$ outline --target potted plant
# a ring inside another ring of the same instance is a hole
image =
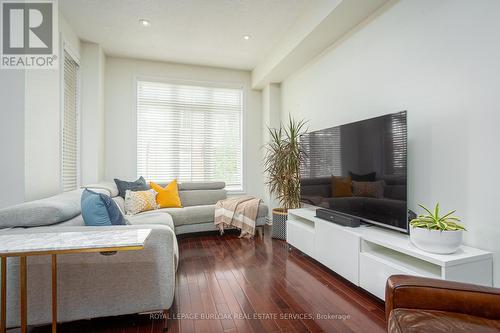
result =
[[[287,124],[282,124],[279,129],[269,128],[270,140],[265,146],[266,150],[264,161],[264,168],[267,175],[267,179],[266,183],[270,192],[279,202],[281,207],[272,209],[273,217],[273,238],[286,239],[286,227],[287,213],[288,209],[300,208],[300,166],[305,154],[299,142],[300,136],[306,133],[306,122],[302,120],[297,122],[290,116]]]
[[[437,203],[433,212],[429,209],[422,205],[418,205],[427,212],[410,221],[411,228],[410,237],[413,244],[424,251],[440,254],[449,254],[455,252],[460,246],[462,242],[463,232],[467,229],[459,223],[460,219],[454,216],[455,210],[440,216],[439,203]]]

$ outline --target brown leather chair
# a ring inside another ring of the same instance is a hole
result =
[[[387,280],[386,291],[386,314],[388,325],[388,332],[393,333],[411,332],[416,333],[423,332],[427,333],[440,332],[452,333],[459,332],[500,332],[500,289],[485,287],[462,283],[403,275],[394,275]]]

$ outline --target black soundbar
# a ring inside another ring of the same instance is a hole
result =
[[[359,227],[361,222],[360,219],[352,216],[327,209],[316,209],[316,217],[344,226],[353,227]]]

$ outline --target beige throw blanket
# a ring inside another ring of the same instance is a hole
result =
[[[255,228],[258,210],[261,200],[257,198],[249,196],[245,196],[243,197],[231,198],[218,201],[216,205],[214,222],[222,234],[223,234],[225,228],[235,227],[241,230],[240,237],[251,238],[255,235]]]

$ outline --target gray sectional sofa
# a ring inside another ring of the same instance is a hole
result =
[[[128,225],[121,226],[95,227],[85,226],[80,210],[80,198],[82,190],[73,191],[36,201],[24,203],[16,206],[0,209],[0,235],[6,233],[31,233],[98,230],[125,228],[144,228],[153,229],[143,251],[120,252],[111,256],[105,256],[97,253],[60,255],[58,261],[58,285],[59,321],[69,321],[92,318],[165,310],[170,308],[174,299],[175,277],[179,257],[176,235],[187,233],[216,230],[213,221],[216,201],[226,198],[225,184],[220,182],[210,183],[179,183],[179,193],[184,208],[169,208],[145,212],[132,216],[126,216]],[[46,256],[28,257],[28,321],[31,326],[51,322],[50,256]],[[14,327],[20,325],[19,310],[19,295],[18,291],[19,263],[17,258],[9,258],[7,268],[7,327]],[[123,211],[124,199],[118,196],[116,185],[111,182],[103,182],[85,187],[110,195]],[[269,209],[261,203],[258,214],[257,226],[264,226]]]

